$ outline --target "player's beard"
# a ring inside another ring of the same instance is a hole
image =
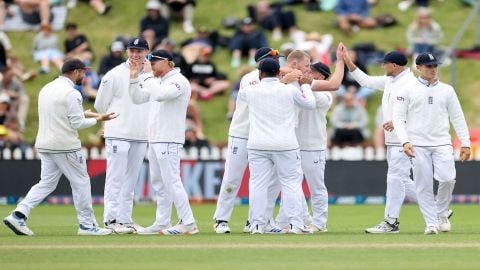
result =
[[[82,85],[83,80],[84,76],[82,75],[78,75],[75,80],[75,84],[78,85]]]

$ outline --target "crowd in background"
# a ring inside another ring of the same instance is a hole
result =
[[[348,0],[326,1],[306,0],[282,0],[277,2],[261,1],[245,7],[247,17],[238,19],[226,18],[223,26],[235,29],[232,36],[226,37],[211,29],[219,26],[195,24],[195,6],[203,4],[194,0],[149,0],[145,7],[145,15],[139,19],[137,35],[144,36],[152,50],[165,49],[172,53],[176,65],[190,81],[192,88],[192,97],[187,111],[186,148],[194,146],[200,147],[210,145],[203,131],[202,117],[197,100],[208,101],[218,95],[230,94],[226,119],[232,119],[241,76],[256,67],[254,56],[257,48],[269,46],[266,32],[270,33],[273,41],[283,40],[286,34],[290,40],[278,48],[285,57],[292,51],[298,49],[308,52],[312,58],[312,63],[320,61],[331,66],[336,61],[332,56],[333,36],[327,33],[305,32],[297,26],[299,19],[289,5],[302,4],[308,9],[329,9],[337,14],[335,25],[347,38],[364,29],[395,26],[397,20],[391,15],[372,18],[370,10],[376,5],[376,0]],[[90,66],[96,57],[100,65],[88,71],[82,84],[78,89],[87,100],[95,100],[97,90],[103,75],[111,69],[125,61],[124,50],[129,36],[120,35],[109,44],[110,52],[106,55],[96,55],[88,39],[88,34],[78,30],[83,28],[70,20],[64,26],[66,38],[63,42],[51,28],[52,15],[50,11],[52,6],[64,4],[69,8],[74,8],[81,2],[86,2],[101,16],[109,13],[113,6],[101,0],[78,1],[42,0],[21,0],[5,1],[0,2],[0,148],[24,146],[22,132],[28,125],[26,119],[30,100],[21,82],[46,74],[57,74],[65,60],[77,57]],[[371,135],[368,128],[369,119],[367,111],[368,101],[375,91],[361,86],[346,74],[341,87],[337,92],[336,103],[330,114],[331,132],[331,144],[340,146],[363,145],[372,138],[376,146],[381,136]],[[415,16],[405,32],[405,50],[412,58],[426,51],[441,55],[440,45],[443,37],[442,26],[435,21],[427,0],[398,1],[398,10],[405,11],[416,5]],[[37,71],[28,71],[18,60],[3,27],[5,19],[9,16],[9,5],[18,5],[23,20],[27,23],[38,26],[38,32],[32,40],[33,59],[38,65]],[[368,73],[368,66],[378,55],[383,56],[376,48],[363,44],[355,47],[351,54],[358,67]],[[229,50],[231,54],[230,66],[238,71],[236,78],[227,78],[225,71],[219,70],[212,57],[217,50]],[[181,19],[182,29],[192,37],[182,41],[170,38],[171,19]],[[375,123],[382,123],[379,118]]]

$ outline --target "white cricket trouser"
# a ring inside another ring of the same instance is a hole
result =
[[[97,225],[94,215],[92,205],[90,178],[87,173],[87,168],[85,159],[80,151],[66,153],[40,153],[41,163],[41,178],[39,182],[32,187],[24,199],[20,202],[15,210],[20,212],[28,217],[31,210],[44,200],[47,196],[55,190],[63,173],[69,181],[72,191],[73,199],[79,223],[84,226],[89,227]]]
[[[298,177],[301,173],[300,168],[300,157],[299,150],[283,151],[270,151],[248,150],[248,159],[250,167],[249,202],[251,217],[250,221],[253,226],[257,225],[262,226],[266,225],[269,220],[270,216],[267,216],[268,194],[268,189],[272,181],[280,181],[282,188],[282,199],[284,206],[285,212],[290,224],[300,227],[304,225],[302,218],[302,205],[298,195],[299,184]],[[275,171],[278,179],[272,179],[272,171]]]
[[[165,226],[170,224],[172,209],[172,202],[174,202],[178,217],[183,224],[187,225],[195,223],[190,205],[188,196],[184,188],[180,175],[180,158],[179,154],[183,146],[177,143],[155,143],[149,145],[149,149],[148,153],[150,169],[150,174],[152,186],[157,199],[157,207],[155,225]]]
[[[447,217],[448,213],[449,204],[451,200],[455,183],[456,173],[454,159],[454,155],[452,146],[448,145],[447,146],[429,147],[425,147],[413,146],[415,158],[412,158],[413,164],[413,170],[416,187],[418,203],[425,220],[426,226],[437,226],[437,217]],[[439,183],[436,203],[433,191],[433,181],[435,178]]]
[[[214,215],[214,219],[217,220],[229,221],[233,210],[235,199],[237,195],[248,163],[246,146],[248,141],[247,139],[233,137],[229,136],[228,141],[228,150],[225,163],[224,173],[217,202],[217,206]]]
[[[412,201],[416,201],[416,194],[414,181],[410,180],[410,172],[413,165],[407,155],[404,154],[402,146],[395,146],[389,145],[387,148],[387,160],[388,166],[387,179],[386,202],[384,217],[387,218],[399,218],[401,208],[406,196]]]
[[[229,136],[228,146],[228,150],[225,165],[224,172],[216,209],[214,216],[215,220],[229,221],[234,207],[234,203],[241,185],[244,173],[248,165],[247,150],[246,146],[248,141],[247,139],[233,137]],[[275,203],[281,188],[279,183],[273,188],[269,188],[267,212],[272,216]],[[271,177],[272,179],[276,176],[273,170]],[[250,210],[249,212],[249,220],[250,218]]]
[[[318,228],[322,228],[326,227],[328,216],[328,193],[324,181],[325,163],[326,165],[325,151],[301,151],[301,161],[302,169],[309,187],[310,193],[310,200],[311,208],[313,213],[312,224]]]
[[[147,147],[147,143],[120,140],[106,139],[107,163],[107,167],[105,183],[104,200],[104,222],[115,220],[119,223],[132,223],[132,214],[135,186],[138,180],[139,173],[144,159]]]

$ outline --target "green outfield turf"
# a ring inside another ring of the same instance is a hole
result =
[[[198,205],[192,207],[200,229],[200,234],[193,236],[155,236],[117,235],[98,237],[76,236],[76,221],[74,208],[70,206],[40,206],[33,211],[28,222],[30,227],[37,235],[30,237],[18,237],[2,225],[0,229],[0,269],[196,269],[390,269],[480,269],[480,240],[478,212],[480,207],[476,205],[455,205],[451,208],[456,212],[452,218],[453,232],[436,235],[423,236],[423,222],[416,205],[408,205],[402,209],[401,233],[397,235],[367,235],[363,233],[364,228],[376,224],[383,215],[383,206],[330,206],[329,233],[312,235],[250,235],[241,233],[247,208],[236,207],[231,225],[233,233],[228,235],[217,235],[213,233],[211,216],[214,210],[214,205]],[[134,210],[134,218],[140,224],[146,226],[152,223],[155,211],[154,206],[137,206]],[[5,217],[13,206],[0,206],[0,214]],[[96,207],[97,220],[101,221],[102,208]]]

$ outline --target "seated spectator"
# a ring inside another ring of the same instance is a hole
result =
[[[50,9],[51,5],[50,0],[15,0],[14,3],[19,6],[20,11],[23,21],[29,24],[35,25],[39,24],[43,26],[44,25],[49,25],[53,18]]]
[[[92,69],[88,69],[85,73],[85,75],[81,85],[76,85],[75,88],[81,92],[82,96],[88,100],[93,101],[94,101],[97,95],[98,90],[100,82],[100,80],[97,73],[93,70]]]
[[[408,10],[414,3],[417,7],[424,7],[424,8],[429,6],[429,0],[403,0],[398,3],[398,8],[400,11],[404,11]],[[442,1],[444,0],[439,0]]]
[[[263,47],[268,47],[268,43],[266,37],[262,31],[257,29],[252,19],[248,17],[243,19],[239,28],[234,34],[230,41],[230,49],[232,53],[231,67],[239,67],[241,63],[241,56],[249,56],[248,64],[252,66],[256,66],[254,56],[257,49]]]
[[[167,51],[171,54],[173,58],[173,62],[175,63],[175,67],[181,68],[180,69],[183,74],[184,73],[187,66],[187,63],[185,59],[182,54],[176,52],[175,49],[175,42],[169,38],[165,38],[162,42],[155,47],[155,50],[159,50],[162,49]]]
[[[196,134],[197,138],[204,138],[203,125],[202,121],[201,112],[197,102],[195,99],[190,99],[189,103],[188,103],[186,115],[187,123],[188,124],[195,126]]]
[[[206,147],[210,147],[210,145],[209,141],[203,138],[198,137],[196,127],[194,123],[190,121],[187,121],[186,129],[185,134],[185,142],[183,147],[187,150],[188,150],[193,147],[199,148]]]
[[[267,30],[272,31],[272,37],[274,41],[279,41],[282,37],[282,31],[289,31],[291,34],[297,30],[296,26],[296,22],[295,15],[292,11],[282,11],[281,5],[270,5],[268,1],[263,0],[254,5],[248,5],[247,8],[249,16],[256,22],[260,24],[263,28]]]
[[[9,118],[13,117],[11,112],[10,109],[10,105],[11,101],[9,95],[1,91],[0,94],[0,125],[6,126],[5,125],[8,119]]]
[[[79,0],[82,2],[88,2],[91,7],[100,15],[105,15],[109,13],[112,7],[111,4],[107,4],[102,0]],[[78,0],[68,0],[67,4],[67,8],[71,9],[76,7]]]
[[[8,95],[10,99],[10,109],[16,117],[18,121],[19,130],[25,130],[26,120],[27,116],[29,107],[29,97],[26,92],[22,83],[14,76],[14,72],[12,68],[7,67],[3,73],[3,76],[0,83],[1,87],[1,91]]]
[[[436,46],[439,44],[443,37],[443,32],[440,25],[435,21],[431,18],[431,13],[428,9],[422,8],[418,8],[415,21],[410,24],[407,30],[407,40],[409,44],[409,50],[414,60],[419,54],[424,53],[430,52],[432,53],[436,51]]]
[[[337,145],[342,147],[347,146],[355,146],[363,143],[368,136],[368,131],[367,127],[368,123],[368,114],[364,107],[358,104],[353,94],[347,93],[349,94],[344,95],[342,102],[333,109],[330,120],[333,128],[332,144]]]
[[[202,100],[207,100],[211,99],[214,95],[226,91],[230,85],[225,75],[218,72],[215,64],[211,60],[211,49],[204,48],[201,52],[197,60],[192,63],[193,64],[188,65],[185,71],[185,76],[189,79],[192,89],[192,96],[197,97]]]
[[[227,119],[230,121],[232,120],[233,114],[235,110],[236,105],[236,101],[240,87],[241,78],[245,75],[253,70],[253,68],[248,66],[240,69],[238,73],[238,79],[233,85],[228,105]]]
[[[211,34],[208,29],[202,26],[203,27],[199,27],[196,36],[195,36],[184,41],[180,44],[182,48],[182,54],[185,58],[185,59],[189,64],[196,60],[199,55],[201,50],[205,48],[209,49],[213,52],[215,49],[218,38],[218,32],[215,31]]]
[[[50,62],[54,63],[56,67],[60,70],[63,64],[63,54],[59,47],[59,43],[57,35],[53,33],[50,25],[43,25],[40,30],[38,34],[34,37],[33,44],[33,56],[35,61],[40,62],[41,67],[39,72],[42,74],[49,73],[50,71]]]
[[[151,49],[156,44],[160,42],[169,35],[169,29],[170,25],[168,20],[161,15],[161,7],[160,3],[156,0],[149,0],[146,5],[146,11],[147,13],[145,17],[143,17],[140,23],[140,35],[146,39]]]
[[[120,41],[114,41],[111,45],[109,54],[105,56],[101,59],[98,71],[98,75],[100,79],[109,71],[118,65],[123,63],[125,60],[123,54],[125,49],[124,48],[124,44]]]
[[[375,89],[371,89],[367,87],[362,86],[353,78],[349,72],[345,72],[344,79],[343,77],[342,83],[338,91],[336,92],[338,97],[342,97],[348,93],[350,93],[354,95],[358,103],[363,106],[366,107],[368,99],[375,93]],[[368,74],[368,70],[366,65],[357,58],[357,53],[353,50],[349,50],[349,55],[351,56],[352,60],[359,69]]]
[[[17,119],[14,117],[7,119],[4,126],[7,130],[7,134],[5,140],[5,145],[11,149],[19,148],[23,151],[24,151],[29,147],[27,143],[24,142],[24,139],[22,134],[19,129]]]
[[[189,34],[194,32],[195,30],[193,26],[194,13],[194,9],[196,4],[196,0],[161,0],[162,6],[162,11],[165,17],[169,20],[173,15],[180,16],[183,20],[183,29],[185,33]]]
[[[321,35],[317,32],[311,32],[307,34],[302,31],[298,31],[291,36],[295,44],[295,49],[305,51],[310,54],[312,62],[321,62],[331,66],[332,61],[330,58],[330,53],[331,47],[333,43],[333,36],[330,34]]]
[[[65,59],[77,58],[81,60],[88,65],[90,64],[94,56],[89,44],[87,37],[83,34],[78,33],[77,28],[77,24],[73,23],[68,23],[65,28],[67,36],[64,42],[65,48]]]
[[[369,18],[370,6],[368,0],[339,0],[336,7],[337,21],[338,25],[341,30],[345,35],[350,36],[355,27],[357,29],[360,28],[371,29],[377,27],[377,21],[373,18]]]
[[[30,71],[26,72],[23,65],[16,56],[13,55],[11,49],[12,49],[9,37],[4,32],[0,32],[0,72],[4,70],[7,66],[7,65],[11,68],[13,72],[20,80],[25,81],[33,79],[36,75],[36,71]]]

